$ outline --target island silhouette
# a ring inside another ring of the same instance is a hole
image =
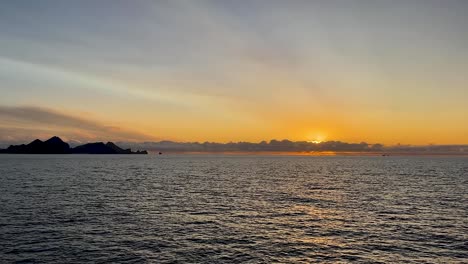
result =
[[[45,141],[37,139],[28,144],[16,145],[12,145],[5,149],[0,149],[0,153],[11,154],[148,154],[147,150],[133,152],[131,149],[124,149],[119,147],[112,142],[105,143],[101,142],[89,143],[75,147],[76,148],[71,148],[69,144],[65,142],[57,136],[55,136]]]

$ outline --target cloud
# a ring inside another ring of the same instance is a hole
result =
[[[329,141],[317,143],[303,141],[277,140],[270,140],[269,142],[263,141],[258,143],[246,142],[214,143],[216,142],[175,142],[171,141],[149,142],[138,143],[132,142],[118,142],[118,145],[125,148],[144,149],[153,152],[177,153],[192,152],[223,153],[221,152],[238,153],[291,153],[314,154],[326,153],[347,154],[355,153],[368,154],[407,155],[468,155],[468,145],[435,145],[413,146],[407,145],[385,146],[381,144],[369,144],[365,142],[357,143],[353,143],[337,141]]]
[[[30,106],[0,106],[0,141],[7,142],[14,142],[33,139],[39,137],[45,138],[55,135],[63,137],[66,139],[71,139],[83,141],[96,140],[122,140],[137,141],[154,139],[154,137],[138,132],[114,126],[105,125],[95,120],[75,116],[46,108]]]
[[[263,141],[259,143],[245,142],[216,143],[214,142],[175,142],[169,141],[153,142],[135,143],[119,142],[120,145],[127,147],[131,147],[145,149],[152,151],[179,152],[321,152],[325,151],[344,152],[368,152],[383,151],[383,145],[379,144],[369,144],[364,142],[358,143],[351,143],[336,141],[330,141],[318,143],[303,141],[292,141],[284,139],[286,140],[270,140],[269,142]]]

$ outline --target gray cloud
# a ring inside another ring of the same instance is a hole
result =
[[[402,145],[390,146],[385,146],[381,144],[369,144],[365,142],[357,143],[352,143],[336,141],[331,141],[316,143],[303,141],[277,140],[272,140],[268,142],[264,141],[258,143],[244,142],[217,143],[213,142],[177,142],[167,141],[138,143],[118,142],[119,145],[128,148],[145,149],[154,152],[173,152],[177,153],[190,152],[207,152],[205,153],[215,152],[251,153],[260,152],[298,153],[309,154],[329,152],[340,153],[354,153],[369,154],[374,153],[398,155],[430,155],[434,154],[449,155],[468,155],[468,145],[439,145],[417,146]]]
[[[151,151],[186,152],[317,152],[325,151],[350,152],[360,152],[381,151],[383,146],[379,144],[372,145],[364,142],[360,143],[349,143],[337,141],[331,141],[318,143],[314,143],[305,141],[292,141],[284,139],[280,141],[276,140],[272,140],[268,142],[264,141],[259,143],[243,142],[218,143],[212,142],[206,142],[202,143],[198,142],[180,142],[164,141],[158,142],[130,143],[120,142],[118,143],[124,146],[130,146],[147,149]]]
[[[5,142],[15,142],[27,140],[39,137],[44,138],[55,135],[70,139],[84,141],[101,139],[102,140],[118,140],[139,141],[153,139],[153,137],[140,133],[113,126],[109,126],[101,124],[96,121],[80,117],[73,116],[46,108],[27,106],[20,107],[16,106],[0,106],[0,141]]]

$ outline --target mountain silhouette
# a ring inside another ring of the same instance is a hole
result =
[[[123,149],[111,142],[105,144],[102,142],[90,143],[78,146],[74,148],[70,148],[69,144],[65,143],[63,140],[56,136],[54,136],[46,141],[42,141],[37,139],[26,145],[25,144],[19,145],[12,145],[5,149],[0,149],[0,153],[23,154],[147,154],[147,151],[142,151],[132,152],[131,149]]]
[[[61,139],[57,137],[53,137],[48,140],[44,142],[38,139],[37,139],[26,145],[22,144],[23,145],[14,145],[10,146],[5,150],[0,151],[3,153],[26,154],[68,154],[72,152],[69,145],[61,140]]]
[[[132,153],[131,149],[123,149],[111,142],[109,142],[105,144],[102,142],[98,142],[94,143],[90,143],[75,147],[76,148],[72,149],[72,153],[79,154],[147,154],[147,152],[145,151],[139,152],[141,151],[133,152]]]
[[[131,154],[131,149],[123,149],[119,147],[115,144],[112,142],[108,142],[106,143],[106,147],[107,147],[114,150],[115,151],[120,154]]]

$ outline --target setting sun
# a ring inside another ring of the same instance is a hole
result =
[[[317,144],[325,141],[326,140],[326,136],[325,138],[324,134],[320,133],[312,133],[311,135],[307,137],[308,141],[307,139],[308,142]]]

